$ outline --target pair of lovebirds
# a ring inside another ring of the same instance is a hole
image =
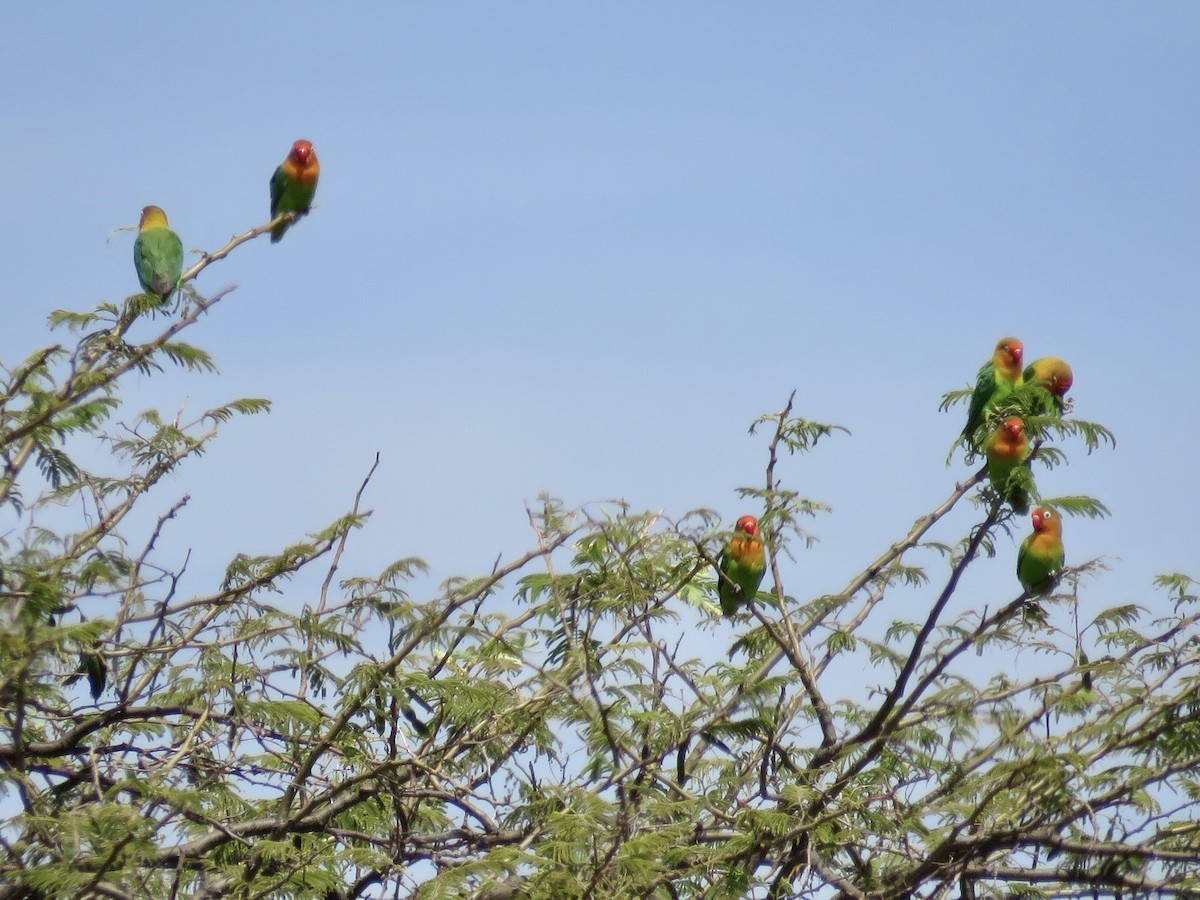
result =
[[[1073,371],[1065,361],[1056,357],[1041,358],[1022,369],[1024,350],[1021,340],[1006,336],[997,343],[992,359],[980,369],[969,406],[967,423],[960,438],[973,448],[980,449],[979,432],[988,424],[988,412],[1000,407],[1025,383],[1034,386],[1025,392],[1032,415],[1060,418],[1066,407],[1065,395],[1073,385]],[[718,559],[718,595],[724,616],[733,616],[740,605],[755,598],[766,571],[766,557],[757,519],[749,514],[738,518],[732,536]],[[1028,492],[1021,482],[1028,473],[1013,477],[1017,470],[1025,466],[1031,454],[1024,420],[1018,415],[1006,415],[983,436],[982,447],[988,461],[987,474],[994,488],[1008,501],[1016,513],[1028,512]],[[1032,512],[1033,532],[1024,539],[1018,553],[1016,570],[1021,586],[1031,596],[1042,596],[1052,591],[1065,561],[1061,517],[1056,510],[1041,505]]]
[[[184,253],[181,240],[170,228],[166,214],[160,207],[151,205],[143,208],[139,224],[139,232],[134,245],[134,260],[138,278],[143,290],[165,300],[177,289],[182,274]],[[307,140],[296,140],[285,160],[274,172],[270,181],[270,211],[272,220],[281,214],[290,213],[300,217],[308,212],[315,194],[320,168],[312,144]],[[277,225],[271,231],[271,243],[278,242],[296,219],[292,219]]]

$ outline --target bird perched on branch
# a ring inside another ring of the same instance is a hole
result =
[[[1033,533],[1025,538],[1019,550],[1017,561],[1017,574],[1022,587],[1032,596],[1041,596],[1050,593],[1057,583],[1059,571],[1064,566],[1065,554],[1062,538],[1062,527],[1061,516],[1053,509],[1038,506],[1032,514]]]
[[[1040,415],[1061,417],[1066,407],[1065,395],[1073,386],[1073,372],[1068,363],[1058,357],[1046,357],[1034,361],[1024,370],[1023,379],[1025,383],[1035,383],[1049,391],[1049,398],[1041,397],[1034,401],[1033,411]]]
[[[294,213],[302,215],[308,212],[314,197],[320,170],[319,162],[310,142],[304,139],[295,141],[286,159],[275,171],[270,181],[271,213],[272,220],[282,213]],[[277,243],[294,222],[287,222],[274,227],[271,232],[271,243]]]
[[[1017,416],[1009,416],[992,432],[985,446],[987,461],[987,473],[992,485],[1010,504],[1014,512],[1021,514],[1028,512],[1029,506],[1028,492],[1020,485],[1009,485],[1009,476],[1029,458],[1030,450],[1023,420]]]
[[[764,546],[759,535],[758,519],[751,515],[744,515],[737,520],[733,535],[719,557],[718,566],[718,594],[723,614],[728,617],[733,616],[740,604],[751,601],[756,595],[765,573],[766,565]]]
[[[979,369],[976,385],[970,401],[967,421],[961,436],[970,447],[977,448],[976,431],[983,422],[986,410],[1008,396],[1022,383],[1023,376],[1021,365],[1024,347],[1021,341],[1013,337],[1004,337],[997,343],[992,359]]]
[[[180,238],[170,229],[165,212],[159,206],[149,205],[142,209],[139,225],[139,232],[134,244],[134,260],[138,278],[143,290],[166,300],[178,287],[183,265],[183,248]]]

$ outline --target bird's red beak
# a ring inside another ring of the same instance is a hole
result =
[[[1038,508],[1032,515],[1032,519],[1034,530],[1037,531],[1042,529],[1044,520],[1042,510]]]

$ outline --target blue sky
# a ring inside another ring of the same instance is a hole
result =
[[[0,77],[4,86],[5,241],[0,243],[6,317],[0,356],[8,364],[47,341],[46,312],[122,298],[136,289],[127,226],[147,202],[164,206],[187,247],[210,249],[267,218],[267,180],[295,137],[312,139],[323,165],[316,210],[275,247],[260,239],[200,276],[201,292],[239,286],[190,337],[216,355],[220,376],[168,376],[134,390],[126,417],[149,403],[193,412],[238,396],[269,396],[274,413],[235,424],[156,499],[194,498],[164,549],[193,549],[194,591],[235,552],[269,552],[342,513],[378,450],[383,461],[365,500],[376,516],[345,557],[343,574],[370,574],[400,555],[428,558],[437,577],[476,574],[532,545],[523,507],[545,489],[571,504],[614,497],[674,515],[704,505],[732,520],[746,509],[734,488],[761,483],[766,440],[745,434],[754,416],[780,407],[795,387],[799,412],[854,432],[783,468],[785,485],[835,507],[812,527],[821,542],[784,567],[788,590],[802,597],[837,589],[970,472],[943,461],[966,413],[938,414],[940,394],[970,381],[1001,334],[1020,335],[1031,358],[1059,354],[1075,365],[1077,414],[1112,427],[1119,445],[1090,455],[1068,443],[1070,465],[1041,476],[1045,494],[1091,493],[1112,507],[1109,521],[1067,521],[1068,563],[1105,555],[1114,569],[1088,595],[1098,605],[1151,600],[1150,577],[1166,570],[1200,575],[1200,400],[1200,7],[1192,3],[996,4],[323,4],[77,5],[72,15],[28,5],[0,36]],[[1014,547],[1006,543],[964,583],[963,603],[998,603],[1015,596]],[[953,539],[971,522],[966,509],[934,537]]]

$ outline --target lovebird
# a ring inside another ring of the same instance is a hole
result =
[[[970,401],[967,421],[961,436],[971,446],[976,447],[975,432],[982,423],[987,409],[1005,398],[1021,385],[1023,377],[1021,366],[1024,348],[1020,340],[1013,337],[1004,337],[997,343],[992,359],[979,370],[976,385]]]
[[[139,225],[139,233],[134,243],[134,260],[138,278],[143,290],[166,300],[178,288],[183,266],[183,248],[180,238],[170,229],[165,212],[159,207],[151,205],[142,209]]]
[[[1024,370],[1023,379],[1025,383],[1037,383],[1046,389],[1050,395],[1048,400],[1040,397],[1035,400],[1034,411],[1041,415],[1061,417],[1065,409],[1065,395],[1073,386],[1073,372],[1068,363],[1058,357],[1046,357],[1034,361]]]
[[[1063,567],[1065,558],[1061,518],[1057,512],[1047,507],[1037,507],[1032,514],[1033,533],[1025,538],[1018,553],[1017,564],[1017,574],[1022,587],[1032,596],[1047,595],[1056,585],[1058,571]]]
[[[1028,492],[1021,486],[1008,486],[1009,475],[1029,458],[1030,452],[1024,422],[1019,416],[1009,416],[990,435],[985,446],[988,476],[993,486],[1010,504],[1014,512],[1021,514],[1028,512],[1029,506]]]
[[[304,214],[308,212],[314,196],[320,171],[319,163],[311,142],[302,139],[294,142],[291,150],[284,162],[275,170],[270,181],[271,219],[282,213],[290,212]],[[276,225],[271,232],[271,242],[276,244],[294,222]]]
[[[765,574],[766,564],[764,546],[759,536],[758,520],[753,516],[746,514],[737,520],[732,538],[723,550],[718,560],[718,595],[723,615],[732,617],[741,603],[750,601],[755,597]]]

